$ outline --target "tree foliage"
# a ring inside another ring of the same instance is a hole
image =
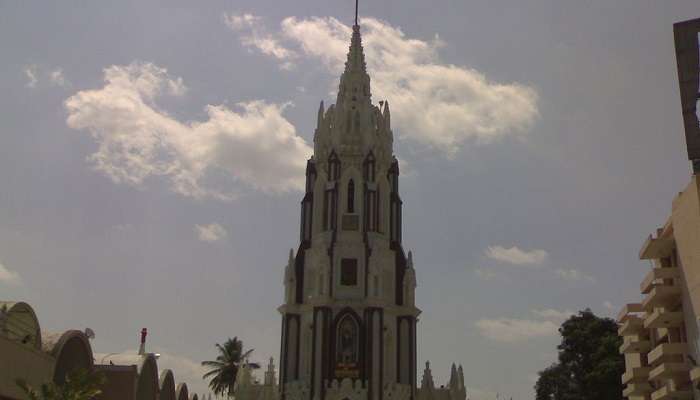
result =
[[[624,370],[624,359],[618,350],[623,340],[617,335],[617,323],[609,318],[599,318],[588,309],[572,316],[562,324],[559,330],[562,340],[559,346],[558,362],[552,365],[539,373],[539,378],[535,386],[536,400],[619,400],[622,396],[622,386],[620,378]]]
[[[236,336],[232,339],[229,338],[223,345],[216,344],[219,353],[215,361],[202,361],[202,365],[211,368],[208,372],[203,375],[203,379],[209,379],[209,386],[216,395],[224,395],[231,396],[233,393],[237,375],[239,370],[244,364],[251,368],[256,369],[261,366],[257,363],[248,362],[248,360],[254,349],[243,352],[243,343]]]
[[[83,369],[77,369],[68,373],[64,384],[48,383],[43,384],[37,389],[32,387],[25,381],[21,379],[17,380],[17,384],[25,394],[26,398],[30,400],[90,400],[101,393],[101,387],[105,382],[105,377],[101,374],[94,373]]]

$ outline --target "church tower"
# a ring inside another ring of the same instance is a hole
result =
[[[307,164],[305,194],[301,203],[300,243],[296,253],[291,249],[284,276],[284,304],[279,308],[282,318],[280,373],[280,389],[283,400],[351,400],[416,399],[416,322],[420,311],[415,306],[415,273],[410,251],[407,256],[402,246],[402,202],[399,191],[399,164],[394,154],[389,103],[381,100],[378,106],[372,103],[370,77],[367,72],[359,25],[356,17],[344,72],[340,79],[336,103],[327,108],[321,102],[314,137],[314,154]]]

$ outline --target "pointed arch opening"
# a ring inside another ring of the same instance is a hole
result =
[[[350,179],[348,184],[347,191],[347,212],[351,214],[355,212],[355,187],[354,180]]]
[[[333,340],[334,374],[337,379],[349,378],[353,379],[360,378],[362,374],[363,358],[363,337],[362,324],[360,318],[353,310],[348,308],[341,312],[335,319],[335,330]]]

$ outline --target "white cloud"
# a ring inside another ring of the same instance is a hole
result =
[[[485,255],[490,259],[515,265],[533,265],[537,266],[542,264],[548,257],[548,253],[544,250],[536,249],[528,251],[520,249],[516,246],[508,248],[500,246],[490,246],[485,250]]]
[[[36,65],[28,65],[23,68],[23,71],[27,80],[25,86],[31,88],[35,88],[38,82],[37,73],[37,69]]]
[[[477,277],[486,281],[488,281],[496,279],[500,277],[500,274],[499,274],[491,269],[481,268],[477,268],[473,271]]]
[[[294,66],[293,61],[298,55],[293,51],[281,45],[277,39],[272,35],[267,33],[260,17],[249,14],[224,14],[224,23],[231,29],[240,33],[241,44],[249,48],[254,48],[266,55],[275,58],[281,62],[281,69],[290,69]]]
[[[63,87],[70,86],[70,83],[64,75],[62,68],[56,68],[49,70],[49,69],[32,64],[24,67],[23,70],[25,76],[27,80],[25,86],[29,88],[36,88],[41,83],[47,81],[50,86],[59,87]]]
[[[586,281],[591,283],[595,283],[596,281],[594,277],[581,272],[575,269],[564,269],[560,268],[555,270],[555,272],[561,279],[574,282],[581,281]]]
[[[538,116],[538,96],[534,88],[518,83],[499,83],[490,81],[482,73],[470,68],[441,62],[437,51],[443,44],[439,38],[430,41],[408,38],[400,29],[373,18],[362,18],[363,42],[375,97],[389,99],[394,117],[394,125],[400,136],[443,151],[447,156],[453,156],[466,143],[491,143],[510,136],[523,138]],[[302,54],[313,62],[320,61],[328,73],[336,77],[342,71],[348,49],[351,28],[332,17],[299,19],[291,16],[282,21],[280,31],[274,34],[263,33],[262,22],[259,17],[246,14],[226,16],[225,21],[230,28],[239,33],[242,43],[278,60],[286,68]]]
[[[114,181],[140,187],[150,177],[164,177],[168,179],[174,192],[197,198],[212,197],[226,200],[235,197],[239,184],[269,193],[276,193],[303,189],[305,165],[313,150],[296,132],[295,127],[281,114],[287,105],[270,104],[263,101],[253,101],[237,104],[237,111],[224,106],[207,105],[205,109],[208,119],[204,121],[180,122],[157,105],[156,100],[159,96],[184,94],[185,88],[181,78],[171,78],[166,69],[150,63],[134,62],[125,66],[111,66],[104,70],[104,86],[100,89],[79,91],[65,101],[65,107],[68,113],[67,123],[70,128],[89,131],[99,147],[88,159],[96,169],[104,173]]]
[[[604,300],[603,305],[607,310],[611,311],[615,310],[615,306],[609,301],[605,301]]]
[[[49,72],[49,80],[51,84],[51,85],[55,86],[64,87],[69,85],[69,83],[65,77],[61,68],[58,68],[54,70]]]
[[[14,285],[20,285],[22,281],[20,275],[16,272],[9,269],[0,262],[0,283],[16,286]]]
[[[224,227],[217,223],[213,223],[206,225],[195,225],[195,230],[199,240],[206,242],[214,242],[219,241],[226,238],[228,234]]]
[[[532,313],[539,317],[544,319],[562,322],[566,320],[571,316],[576,314],[575,312],[568,310],[561,311],[553,309],[546,309],[538,310],[534,309],[536,310],[531,310]]]
[[[530,311],[537,319],[517,318],[481,319],[476,322],[476,326],[484,337],[497,341],[507,343],[514,343],[535,338],[554,336],[558,334],[559,326],[572,315],[577,314],[568,310],[545,309],[539,310],[535,309]]]
[[[499,342],[512,343],[518,342],[535,338],[552,336],[557,334],[559,325],[549,320],[542,321],[525,319],[513,319],[501,318],[499,319],[482,319],[477,321],[476,325],[482,336]]]

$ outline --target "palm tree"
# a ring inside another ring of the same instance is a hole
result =
[[[101,393],[100,387],[106,382],[105,377],[101,374],[93,373],[84,369],[80,369],[69,372],[64,383],[59,385],[52,382],[48,383],[42,384],[38,390],[30,386],[23,380],[19,379],[16,383],[30,400],[90,400]]]
[[[254,369],[260,368],[259,363],[249,362],[248,360],[254,349],[243,352],[243,344],[236,336],[232,339],[229,338],[223,345],[216,344],[219,354],[214,361],[203,361],[201,364],[212,369],[202,376],[205,379],[210,379],[209,386],[217,396],[225,394],[230,397],[233,393],[236,379],[239,369],[243,366]]]

